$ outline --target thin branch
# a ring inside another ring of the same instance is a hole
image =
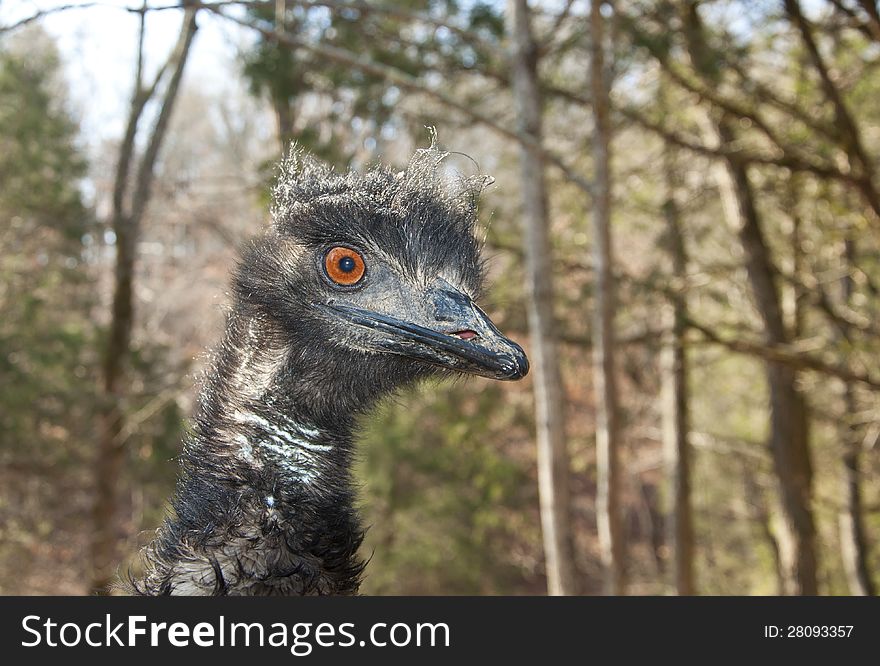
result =
[[[728,61],[727,66],[739,77],[744,87],[751,88],[758,101],[768,104],[787,114],[818,134],[836,143],[839,143],[839,128],[822,122],[796,103],[781,98],[769,87],[760,81],[750,78],[747,72],[738,61]]]
[[[866,0],[862,7],[868,10],[869,18],[865,23],[854,9],[847,6],[840,0],[829,0],[833,6],[850,19],[850,26],[863,34],[867,38],[880,42],[880,20],[871,15],[871,9],[876,14],[877,11],[876,6],[871,7],[873,0]]]
[[[134,145],[138,126],[145,107],[154,96],[167,71],[177,56],[177,49],[172,51],[156,73],[149,87],[143,88],[143,75],[145,24],[146,11],[151,11],[144,0],[143,8],[136,10],[128,10],[139,13],[138,48],[136,62],[135,81],[126,129],[120,148],[112,199],[113,203],[114,218],[120,225],[126,215],[124,211],[125,197],[129,183],[129,174],[134,153]]]
[[[116,445],[121,446],[125,444],[131,436],[135,434],[141,426],[152,418],[169,404],[176,401],[182,394],[183,390],[178,387],[172,387],[161,392],[155,396],[141,409],[127,419],[125,424],[116,435],[114,442]]]
[[[335,11],[357,11],[364,15],[374,14],[446,29],[464,39],[473,45],[481,45],[487,48],[497,48],[495,44],[488,44],[475,33],[467,28],[424,13],[407,10],[393,3],[379,4],[371,3],[364,0],[286,0],[288,5],[306,8],[325,8]],[[275,0],[220,0],[216,2],[187,2],[187,6],[196,7],[218,13],[227,7],[235,6],[255,9],[276,7]],[[150,10],[158,11],[182,8],[180,3],[153,7]]]
[[[809,280],[809,284],[798,278],[782,271],[777,271],[781,278],[793,286],[801,289],[805,297],[810,303],[823,312],[830,322],[834,324],[845,338],[850,339],[853,330],[865,335],[880,338],[880,329],[867,317],[845,306],[839,306],[832,301],[823,285],[814,278]]]
[[[630,106],[618,105],[617,109],[621,114],[673,144],[699,154],[714,158],[736,159],[743,163],[770,165],[795,171],[811,173],[821,178],[838,180],[850,184],[858,184],[860,179],[853,174],[842,171],[832,166],[819,164],[785,153],[777,157],[759,154],[738,148],[731,149],[724,144],[715,147],[691,140],[680,133],[667,128],[647,118],[638,110]]]
[[[307,7],[324,7],[338,11],[345,10],[356,10],[366,14],[373,13],[407,21],[418,22],[438,28],[446,29],[471,43],[475,43],[492,49],[496,46],[488,44],[475,33],[467,28],[423,13],[409,11],[401,7],[403,3],[389,3],[379,4],[369,3],[363,0],[290,0],[291,4]]]
[[[54,7],[41,10],[12,24],[4,26],[0,26],[0,34],[18,29],[52,14],[78,9],[85,9],[95,7],[107,7],[108,5],[102,2],[92,2],[83,4],[71,4]]]
[[[134,144],[139,120],[147,103],[152,95],[152,91],[146,91],[142,88],[145,29],[145,11],[141,10],[139,19],[138,48],[136,60],[135,75],[129,112],[125,131],[120,147],[112,198],[113,206],[113,225],[117,233],[126,216],[124,211],[125,197],[128,185],[128,178],[134,153]],[[147,1],[144,0],[144,9]]]
[[[843,366],[826,362],[813,356],[793,351],[790,346],[775,345],[746,340],[741,338],[731,339],[720,336],[707,327],[689,318],[687,322],[687,326],[701,333],[707,341],[720,345],[734,352],[758,357],[768,361],[790,366],[794,368],[810,370],[836,377],[843,380],[861,383],[875,390],[880,390],[880,379],[869,374]]]
[[[546,31],[546,35],[542,38],[538,39],[538,41],[543,42],[541,50],[542,52],[548,48],[553,38],[570,15],[571,10],[575,0],[567,0],[566,4],[554,20],[552,26]]]
[[[660,124],[650,120],[634,107],[619,103],[615,107],[622,115],[674,145],[714,159],[735,157],[743,162],[788,168],[795,171],[812,173],[820,178],[833,179],[852,185],[860,186],[861,179],[854,174],[842,171],[834,166],[820,164],[786,152],[777,157],[750,152],[740,149],[731,149],[725,146],[712,147],[692,140],[674,130],[666,128]],[[542,89],[547,93],[578,105],[591,106],[591,101],[588,97],[557,86],[547,86]]]
[[[136,61],[136,69],[134,87],[135,91],[139,92],[142,87],[143,76],[144,54],[145,26],[147,7],[147,0],[143,0],[143,4],[140,12],[139,19],[138,45]]]

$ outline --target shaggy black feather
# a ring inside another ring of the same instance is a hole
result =
[[[143,554],[146,573],[130,589],[146,595],[197,594],[356,594],[365,565],[358,555],[364,532],[354,507],[355,495],[350,474],[357,419],[384,396],[440,369],[400,355],[376,353],[363,347],[356,336],[314,304],[333,301],[334,291],[321,272],[321,256],[327,245],[347,245],[376,256],[413,284],[443,275],[475,299],[483,282],[480,248],[474,234],[478,198],[487,178],[449,180],[438,173],[445,154],[433,146],[417,153],[406,170],[398,172],[381,165],[365,173],[337,173],[309,157],[294,153],[282,163],[273,199],[273,225],[244,250],[233,279],[233,301],[223,342],[216,351],[202,390],[193,431],[185,443],[173,511]]]

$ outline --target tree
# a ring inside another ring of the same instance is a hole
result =
[[[295,108],[296,98],[303,92],[306,85],[304,74],[307,69],[311,69],[312,63],[307,61],[297,61],[294,50],[281,48],[272,41],[261,39],[251,49],[242,54],[244,75],[249,79],[252,93],[257,95],[266,94],[275,113],[277,124],[277,134],[281,152],[286,151],[291,142],[297,138],[295,127]],[[279,25],[275,26],[280,33],[307,29],[302,11],[298,16],[289,18],[285,7],[286,3],[282,2],[280,6],[263,5],[249,8],[249,13],[254,19],[265,21],[272,25],[279,21]]]
[[[124,374],[126,363],[131,351],[131,339],[134,322],[134,285],[137,245],[142,221],[150,200],[157,159],[165,136],[195,32],[197,9],[185,9],[177,44],[149,86],[144,83],[143,60],[146,8],[145,4],[140,14],[140,28],[133,91],[126,130],[120,147],[113,194],[111,226],[115,234],[116,258],[110,328],[103,361],[102,382],[105,399],[95,465],[95,496],[92,553],[94,571],[90,588],[97,593],[106,593],[118,567],[117,534],[119,493],[118,482],[124,458],[125,401],[127,393]],[[139,159],[135,159],[135,140],[144,122],[145,107],[159,94],[160,86],[164,86],[155,120],[148,132],[145,149]]]
[[[838,518],[843,562],[850,595],[874,596],[876,592],[869,563],[870,551],[864,517],[864,501],[862,453],[864,432],[854,421],[858,412],[858,389],[850,382],[843,382],[843,399],[846,417],[841,425],[840,439],[843,450],[841,465],[841,483],[844,499]],[[847,239],[842,243],[841,262],[846,269],[840,281],[841,300],[845,305],[850,303],[855,290],[852,275],[852,271],[856,250],[855,240]],[[846,335],[845,329],[841,334]]]
[[[627,588],[621,478],[621,450],[618,395],[615,361],[616,348],[614,322],[616,299],[613,272],[614,261],[611,230],[611,208],[612,204],[611,133],[609,87],[605,63],[605,20],[602,13],[603,1],[593,0],[590,11],[590,33],[591,41],[590,74],[594,125],[593,132],[594,181],[593,212],[593,259],[595,280],[594,333],[594,380],[596,396],[597,493],[597,516],[603,563],[606,569],[606,588],[610,594],[624,594]]]
[[[671,550],[672,579],[677,595],[696,595],[694,568],[694,534],[691,491],[691,469],[690,416],[687,349],[686,344],[687,320],[688,316],[686,290],[688,259],[682,227],[680,198],[681,180],[676,148],[666,145],[664,149],[665,200],[662,205],[666,224],[664,242],[671,264],[671,287],[665,314],[666,328],[661,360],[662,368],[662,429],[666,484],[667,541]],[[662,100],[663,105],[668,107],[668,100]]]
[[[93,213],[84,201],[80,186],[88,165],[80,144],[79,128],[68,108],[67,91],[56,46],[38,26],[32,26],[0,43],[0,244],[4,248],[0,269],[0,361],[0,483],[6,492],[0,505],[0,558],[0,588],[5,593],[61,593],[77,591],[66,581],[50,580],[35,560],[32,546],[35,535],[53,548],[56,566],[72,568],[78,578],[85,573],[83,564],[61,550],[66,543],[74,554],[82,536],[67,518],[82,511],[84,461],[89,457],[97,399],[93,362],[98,330],[91,318],[96,277],[87,268],[86,256],[97,232]]]
[[[810,456],[807,406],[797,386],[797,374],[792,368],[769,362],[766,369],[770,395],[770,446],[779,483],[785,519],[785,552],[793,593],[812,595],[817,593],[817,566],[815,550],[815,522],[811,506],[812,496],[812,465]],[[754,300],[763,321],[766,340],[771,344],[784,345],[789,342],[789,334],[783,318],[777,281],[778,270],[774,264],[756,202],[756,197],[749,173],[749,163],[733,155],[725,157],[725,168],[717,170],[719,187],[725,212],[731,226],[736,229],[745,254],[745,262]],[[711,81],[717,69],[712,63],[713,54],[708,47],[697,3],[689,2],[684,10],[683,23],[691,60],[700,75]],[[738,136],[730,115],[722,111],[706,121],[706,129],[723,146],[735,146]]]
[[[538,55],[531,28],[529,7],[526,0],[511,0],[508,7],[508,29],[517,115],[518,131],[530,138],[530,144],[520,146],[520,167],[527,283],[529,298],[528,314],[534,372],[534,385],[541,515],[549,594],[554,595],[569,595],[576,593],[575,572],[570,531],[568,478],[569,474],[563,403],[564,396],[559,365],[554,307],[554,295],[543,154],[535,148],[541,144],[541,94],[537,73]]]

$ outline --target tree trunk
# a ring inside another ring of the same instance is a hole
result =
[[[520,144],[521,187],[528,300],[528,314],[533,366],[540,508],[549,595],[569,595],[577,593],[569,513],[569,469],[564,420],[564,396],[559,365],[556,328],[553,310],[554,296],[544,160],[541,148],[542,112],[537,72],[537,50],[531,27],[527,0],[510,0],[507,13],[513,85],[519,131],[531,140]]]
[[[769,361],[766,372],[770,395],[770,446],[775,472],[779,482],[785,534],[779,537],[791,546],[782,550],[786,558],[786,570],[791,582],[790,588],[795,594],[817,595],[817,564],[815,550],[815,524],[811,505],[812,487],[812,468],[809,449],[808,417],[806,404],[797,387],[797,372],[791,367]],[[771,344],[784,346],[790,342],[784,323],[779,294],[775,280],[776,271],[766,243],[746,165],[733,158],[728,158],[725,169],[719,170],[721,187],[727,215],[735,224],[746,258],[746,267],[755,303],[763,321],[766,341]],[[736,137],[728,119],[722,118],[718,123],[718,136],[723,145],[734,145]]]
[[[618,397],[616,381],[614,320],[615,290],[612,272],[613,260],[611,230],[611,189],[610,148],[611,128],[609,115],[610,105],[604,55],[604,18],[601,13],[602,1],[596,0],[591,5],[590,22],[591,44],[590,74],[594,123],[593,144],[595,193],[593,199],[593,247],[595,284],[594,291],[595,300],[593,326],[594,381],[596,398],[597,496],[597,515],[599,539],[603,564],[606,572],[606,592],[610,594],[626,594],[627,579],[622,513]]]
[[[667,326],[661,359],[662,379],[662,424],[664,463],[667,488],[665,492],[668,542],[671,552],[673,584],[678,595],[696,595],[694,571],[694,540],[691,498],[691,460],[688,388],[688,373],[685,337],[687,326],[687,308],[684,289],[686,284],[687,256],[681,229],[677,192],[679,187],[677,167],[672,147],[666,146],[664,153],[664,168],[667,189],[664,213],[667,225],[665,239],[672,266],[673,288],[666,311]]]
[[[770,448],[780,491],[783,525],[779,541],[791,590],[797,594],[812,595],[817,593],[817,565],[815,547],[815,523],[811,506],[812,468],[810,457],[807,406],[797,387],[797,373],[792,367],[769,361],[766,368],[770,399]],[[785,325],[781,300],[775,279],[777,272],[767,245],[746,163],[733,150],[724,158],[724,167],[715,169],[725,215],[738,235],[745,254],[746,267],[754,301],[762,320],[766,341],[773,345],[787,345],[790,337]],[[697,2],[689,0],[682,13],[690,58],[697,73],[717,85],[718,71],[714,65],[717,56],[707,45]],[[736,147],[735,121],[723,112],[702,116],[704,132],[712,143],[731,148]]]
[[[289,150],[295,137],[294,122],[294,115],[291,101],[288,99],[273,99],[273,105],[276,116],[278,132],[278,138],[282,155],[286,155]]]
[[[288,152],[294,139],[294,117],[292,101],[288,96],[277,93],[271,95],[277,123],[278,139],[280,146],[280,152],[284,157]],[[283,36],[287,31],[286,8],[286,0],[275,0],[275,19],[276,31]]]
[[[744,459],[741,463],[741,472],[744,483],[743,487],[745,494],[747,508],[752,522],[756,524],[770,551],[773,559],[777,597],[787,594],[788,577],[786,573],[782,555],[782,547],[777,537],[777,530],[774,524],[774,516],[782,513],[779,511],[772,513],[768,506],[768,502],[763,488],[756,481],[756,474],[755,465]]]
[[[870,550],[863,515],[863,510],[860,463],[862,446],[859,427],[852,422],[858,407],[855,387],[849,382],[844,383],[844,405],[846,416],[842,423],[840,440],[843,445],[841,480],[844,502],[838,517],[842,557],[850,595],[875,596],[876,591],[868,563]],[[851,239],[844,242],[842,265],[850,270],[855,262],[855,243]],[[841,281],[841,297],[844,305],[848,304],[853,294],[853,280],[847,271]]]
[[[168,61],[160,70],[152,86],[148,90],[142,87],[144,20],[145,12],[141,11],[141,28],[134,89],[128,123],[121,147],[114,186],[112,224],[116,237],[116,258],[113,299],[107,346],[105,350],[102,373],[105,401],[99,425],[99,436],[95,467],[95,501],[93,509],[92,570],[91,591],[96,594],[107,594],[118,568],[120,478],[125,458],[124,442],[121,434],[124,428],[126,391],[124,372],[126,362],[131,352],[131,338],[134,322],[134,280],[140,224],[150,197],[155,164],[168,124],[196,27],[196,9],[187,9],[177,44]],[[158,115],[148,139],[147,147],[139,163],[134,184],[130,183],[137,131],[145,106],[168,71],[172,71]],[[126,206],[126,193],[132,191],[130,203]]]
[[[844,448],[841,479],[844,498],[844,504],[839,514],[839,526],[842,557],[850,594],[854,596],[876,596],[876,588],[872,579],[868,561],[869,549],[866,529],[864,524],[860,465],[861,455],[861,444],[858,428],[845,422],[841,438]],[[847,383],[844,390],[844,404],[848,416],[852,416],[857,409],[854,387]]]
[[[802,230],[803,224],[801,215],[798,209],[798,203],[801,199],[800,179],[798,174],[792,173],[788,182],[786,207],[790,212],[792,226],[790,239],[792,251],[790,273],[794,277],[794,281],[790,288],[790,323],[789,327],[792,339],[798,339],[805,333],[805,317],[807,310],[805,306],[808,296],[804,281],[805,261],[802,238]]]

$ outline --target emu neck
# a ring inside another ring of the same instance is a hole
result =
[[[203,458],[210,456],[227,461],[231,472],[237,472],[253,480],[271,481],[274,487],[281,485],[303,492],[325,495],[330,491],[344,488],[351,460],[352,435],[358,410],[316,399],[317,394],[335,395],[338,390],[322,388],[313,377],[321,371],[304,361],[300,349],[286,341],[274,325],[269,322],[233,315],[228,323],[226,338],[215,359],[215,365],[202,392],[193,453]],[[240,480],[239,474],[232,474],[214,481],[231,482],[236,488]]]
[[[356,594],[363,565],[356,553],[364,535],[353,506],[354,496],[350,475],[353,430],[358,413],[369,406],[366,396],[358,405],[341,388],[328,385],[326,368],[317,367],[294,345],[280,343],[283,338],[268,322],[233,315],[202,393],[196,429],[183,454],[183,471],[174,503],[175,517],[167,522],[147,554],[146,593],[157,594]]]

